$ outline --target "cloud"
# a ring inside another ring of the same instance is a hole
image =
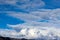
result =
[[[7,37],[13,37],[18,34],[17,33],[15,30],[4,29],[0,29],[0,36]]]
[[[8,24],[6,25],[12,28],[18,29],[23,28],[28,28],[31,27],[29,28],[34,27],[38,27],[36,28],[41,27],[58,27],[58,24],[49,23],[43,22],[37,22],[33,21],[35,22],[29,21],[27,22],[22,24],[12,25]]]
[[[20,19],[25,21],[25,23],[21,24],[14,25],[8,24],[6,25],[10,28],[13,28],[13,30],[5,29],[0,29],[0,35],[6,37],[19,38],[24,38],[31,39],[40,38],[44,38],[44,37],[49,39],[46,40],[51,39],[52,39],[56,37],[56,36],[60,38],[60,31],[59,33],[60,27],[59,29],[60,23],[60,8],[56,9],[51,10],[53,9],[38,9],[44,7],[45,5],[45,3],[41,0],[30,0],[32,1],[28,0],[0,0],[0,4],[7,4],[15,6],[20,9],[24,10],[29,11],[29,13],[19,12],[6,11],[2,12],[9,16],[16,18],[20,20]],[[1,14],[1,10],[0,12]],[[37,9],[39,10],[36,10]],[[34,11],[33,12],[33,10],[34,10]],[[47,21],[46,22],[46,20],[47,20]],[[42,23],[42,21],[43,21],[43,22]],[[19,31],[18,32],[18,30],[19,30]]]
[[[35,10],[43,7],[45,4],[42,0],[32,0],[34,1],[30,0],[0,0],[0,4],[7,4],[15,6],[17,8],[28,11]]]
[[[13,17],[24,20],[27,21],[25,20],[29,21],[27,20],[34,21],[38,21],[42,19],[40,17],[29,14],[18,12],[19,13],[13,12],[8,13],[10,14],[6,14],[12,16],[13,14]]]
[[[41,9],[36,11],[32,11],[28,13],[24,13],[24,12],[11,12],[11,11],[5,11],[6,12],[6,15],[19,19],[19,20],[21,19],[24,20],[26,22],[22,24],[12,25],[11,24],[7,24],[7,26],[14,29],[14,31],[13,30],[10,31],[10,30],[9,31],[6,30],[6,31],[1,30],[1,35],[2,35],[2,33],[5,33],[6,32],[6,34],[3,34],[3,36],[7,34],[8,35],[8,37],[14,37],[14,38],[28,38],[29,39],[30,38],[31,39],[31,38],[44,38],[44,37],[47,37],[51,39],[55,38],[56,36],[60,38],[60,32],[59,32],[60,29],[59,26],[60,26],[60,23],[59,23],[60,21],[59,20],[60,20],[59,18],[60,18],[59,14],[60,12],[59,11],[60,11],[60,9],[53,9],[53,10],[50,10],[50,9]],[[48,20],[48,22],[41,22],[42,20]],[[11,32],[12,31],[12,33],[10,35],[9,32]],[[17,29],[20,31],[17,31]],[[8,33],[8,34],[7,34]],[[29,37],[28,37],[29,36]]]
[[[34,9],[39,8],[44,6],[46,4],[41,0],[30,0],[32,1],[28,0],[22,0],[24,1],[20,0],[20,2],[19,3],[23,5],[19,6],[20,8],[27,9],[32,9],[30,8]],[[23,6],[25,7],[22,7]]]
[[[33,38],[31,39],[35,38],[33,39],[37,38],[41,38],[48,37],[48,39],[54,39],[56,36],[60,38],[60,34],[59,29],[60,31],[59,24],[60,26],[59,19],[55,17],[57,17],[57,15],[59,15],[60,12],[59,11],[60,9],[48,10],[49,9],[44,10],[46,9],[42,9],[38,11],[33,11],[29,13],[23,13],[17,12],[19,13],[11,12],[11,14],[8,12],[6,12],[10,14],[6,14],[8,15],[19,19],[25,20],[26,22],[22,24],[13,25],[7,24],[7,26],[12,28],[16,30],[17,32],[17,29],[20,30],[18,34],[21,35],[23,35],[23,37],[28,39],[31,38],[29,39]],[[47,22],[39,22],[39,20],[43,20],[44,19],[49,21]],[[58,20],[53,19],[56,18]],[[53,16],[54,14],[54,18]],[[58,12],[59,13],[57,13],[57,12]],[[36,16],[36,14],[37,14],[37,15]],[[48,18],[48,19],[47,20],[47,18]],[[29,36],[29,37],[28,38],[28,36]]]
[[[20,39],[21,38],[34,39],[46,37],[48,37],[48,39],[52,39],[56,37],[56,35],[59,39],[60,38],[60,34],[59,30],[60,30],[59,28],[51,27],[44,27],[40,28],[39,26],[39,28],[35,27],[33,28],[23,28],[18,32],[14,30],[4,29],[0,29],[0,33],[1,31],[0,35],[7,37],[16,38]]]
[[[59,18],[60,18],[59,14],[60,16],[60,9],[54,9],[56,10],[51,10],[53,11],[49,14],[51,17],[51,19],[56,20],[60,20]]]
[[[0,0],[0,4],[16,4],[16,1],[18,0]]]
[[[20,20],[20,19],[25,21],[25,23],[17,25],[17,26],[16,25],[13,27],[17,27],[18,26],[18,27],[21,26],[27,25],[28,26],[50,26],[48,27],[52,26],[55,27],[59,27],[60,23],[59,16],[60,18],[59,13],[60,9],[56,9],[52,10],[48,9],[39,9],[41,10],[34,11],[27,13],[22,12],[18,12],[5,11],[4,14],[6,12],[6,15],[16,18]],[[46,22],[47,19],[48,22]],[[43,23],[42,21],[43,19]],[[57,14],[57,12],[58,12],[58,13]],[[53,16],[54,16],[54,17],[53,18]],[[56,20],[55,21],[55,19],[56,19]]]
[[[6,12],[10,14],[7,14],[7,15],[20,19],[27,21],[43,21],[41,20],[53,23],[60,23],[59,20],[60,22],[60,16],[59,15],[60,11],[59,13],[60,9],[48,10],[50,9],[41,9],[37,11],[32,11],[28,13],[25,13],[21,12],[23,13],[19,12]]]

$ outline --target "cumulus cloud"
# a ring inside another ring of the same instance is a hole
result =
[[[0,35],[4,37],[15,37],[15,35],[18,35],[16,31],[14,30],[4,29],[0,29]]]
[[[47,37],[51,39],[55,38],[56,36],[60,38],[60,34],[59,30],[60,30],[59,28],[49,27],[51,28],[45,27],[41,27],[43,28],[38,27],[40,28],[35,27],[33,28],[23,28],[18,32],[14,30],[10,30],[9,29],[7,30],[6,30],[2,29],[4,30],[0,29],[1,34],[0,32],[0,35],[7,37],[16,38],[20,38],[18,39],[22,38],[33,39],[41,38],[46,37]]]

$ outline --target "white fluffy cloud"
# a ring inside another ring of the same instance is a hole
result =
[[[35,27],[33,28],[23,28],[18,32],[14,30],[11,30],[7,29],[9,30],[2,29],[4,30],[0,29],[0,35],[2,36],[14,38],[20,38],[18,39],[22,38],[33,39],[35,39],[43,37],[49,37],[50,38],[51,36],[51,39],[55,38],[56,36],[60,38],[60,34],[59,30],[60,30],[59,28],[49,27],[51,28],[45,27],[41,27],[43,28],[38,27],[40,28]]]

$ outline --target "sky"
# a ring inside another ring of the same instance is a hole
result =
[[[50,36],[52,40],[54,37],[55,36],[56,36],[60,37],[60,31],[59,33],[60,27],[60,0],[0,0],[0,33],[1,31],[0,35],[2,36],[16,38],[26,38],[31,39],[32,38],[33,39],[42,37],[42,34],[44,36],[48,36],[50,39]],[[53,36],[52,34],[53,32]]]

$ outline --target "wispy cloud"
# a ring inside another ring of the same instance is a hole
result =
[[[0,4],[16,4],[17,0],[0,0]]]
[[[41,8],[46,4],[41,0],[0,0],[0,4],[7,4],[12,5],[20,9],[27,10],[27,11],[34,10],[40,8]]]
[[[31,9],[35,9],[43,7],[45,4],[42,0],[30,0],[32,1],[28,0],[22,0],[24,1],[20,0],[20,2],[18,3],[23,4],[19,6],[18,4],[18,6],[23,9],[29,9],[27,10]],[[23,6],[24,6],[24,7],[23,8]]]
[[[60,23],[59,20],[60,22],[60,16],[59,15],[60,11],[59,13],[60,9],[49,10],[47,9],[40,9],[40,11],[32,11],[28,13],[18,12],[7,12],[7,15],[20,19],[27,21],[38,21],[36,22],[43,20],[48,20],[48,22],[55,23]],[[43,10],[43,11],[42,12],[42,10]],[[9,13],[9,14],[8,15],[8,13]]]
[[[19,13],[14,12],[10,12],[12,13],[6,14],[11,16],[14,15],[12,16],[19,19],[22,18],[20,19],[27,21],[25,20],[29,21],[27,20],[33,21],[37,21],[41,20],[41,18],[37,16],[35,16],[31,14],[24,13],[18,12]],[[7,13],[8,13],[8,12],[7,11]]]

